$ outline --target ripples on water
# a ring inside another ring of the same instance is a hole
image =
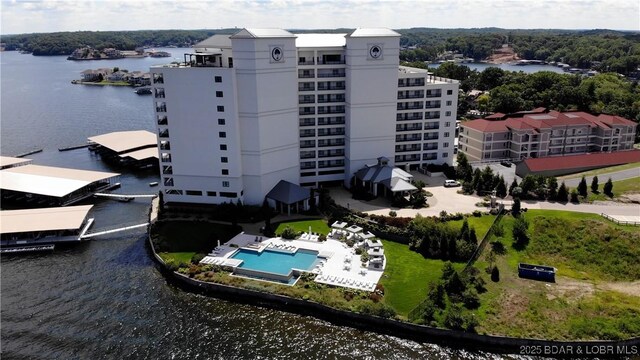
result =
[[[1,359],[355,359],[481,359],[498,356],[454,350],[335,325],[317,319],[259,307],[234,303],[185,292],[168,284],[155,268],[144,246],[144,233],[99,239],[65,248],[57,248],[53,253],[3,256],[1,262]],[[94,88],[69,84],[83,69],[117,66],[131,70],[143,70],[159,59],[136,59],[78,63],[67,61],[62,57],[36,57],[11,52],[1,53],[2,69],[2,154],[13,155],[34,148],[46,148],[43,153],[31,156],[36,164],[61,166],[108,171],[122,171],[105,164],[85,149],[59,153],[56,148],[82,143],[91,135],[112,131],[138,129],[153,129],[151,98],[134,95],[129,88]],[[93,198],[94,208],[90,215],[96,218],[95,229],[136,221],[145,221],[149,201],[139,200],[127,203]],[[135,174],[124,172],[121,178],[123,193],[155,191],[146,184],[158,180],[155,173],[144,172]],[[167,49],[178,56],[181,49]]]

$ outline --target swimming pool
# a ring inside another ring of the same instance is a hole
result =
[[[318,252],[309,250],[298,249],[295,253],[290,253],[268,250],[258,252],[244,249],[240,249],[230,258],[243,260],[242,264],[237,267],[262,272],[289,276],[292,269],[311,270],[318,260]]]

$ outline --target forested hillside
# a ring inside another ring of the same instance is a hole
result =
[[[640,33],[605,30],[575,31],[565,30],[514,30],[494,28],[470,29],[450,29],[413,28],[396,30],[402,35],[400,42],[401,46],[415,46],[415,49],[401,51],[401,61],[433,61],[441,53],[448,50],[461,53],[478,61],[489,57],[495,49],[504,44],[510,44],[520,58],[561,62],[580,68],[593,68],[602,72],[615,72],[627,74],[640,67]],[[189,46],[214,34],[234,33],[238,29],[221,29],[217,30],[160,30],[91,32],[87,31],[13,35],[2,35],[0,39],[5,45],[6,50],[24,50],[37,55],[68,55],[75,49],[82,46],[89,46],[99,49],[113,47],[123,50],[131,50],[139,46]],[[351,29],[332,29],[328,30],[291,30],[296,33],[313,32],[349,32]]]

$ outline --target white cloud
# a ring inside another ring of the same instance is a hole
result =
[[[640,30],[640,5],[637,0],[459,0],[231,0],[197,1],[188,0],[174,1],[115,1],[99,0],[77,1],[15,1],[1,0],[2,34],[15,33],[91,30],[168,29],[212,29],[226,27],[260,27],[303,28],[372,27],[407,28],[412,27],[465,28],[477,27],[585,29],[600,28]]]

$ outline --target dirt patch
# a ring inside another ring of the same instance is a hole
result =
[[[500,311],[500,317],[504,320],[511,320],[520,319],[519,314],[527,310],[529,303],[529,299],[521,293],[517,293],[510,291],[506,291],[498,302],[502,305]]]
[[[611,290],[619,292],[636,297],[640,297],[640,280],[632,282],[610,282],[598,284],[598,288],[604,290]]]
[[[498,49],[495,49],[492,55],[488,57],[485,61],[492,64],[498,64],[507,63],[520,60],[520,58],[514,51],[512,47],[508,46],[505,46]]]
[[[627,194],[619,196],[617,200],[621,202],[628,203],[640,204],[640,194]]]
[[[595,293],[596,288],[594,284],[587,282],[562,277],[558,277],[555,284],[545,284],[547,291],[546,299],[552,300],[556,298],[563,298],[568,302],[576,302],[584,297],[591,296]]]

